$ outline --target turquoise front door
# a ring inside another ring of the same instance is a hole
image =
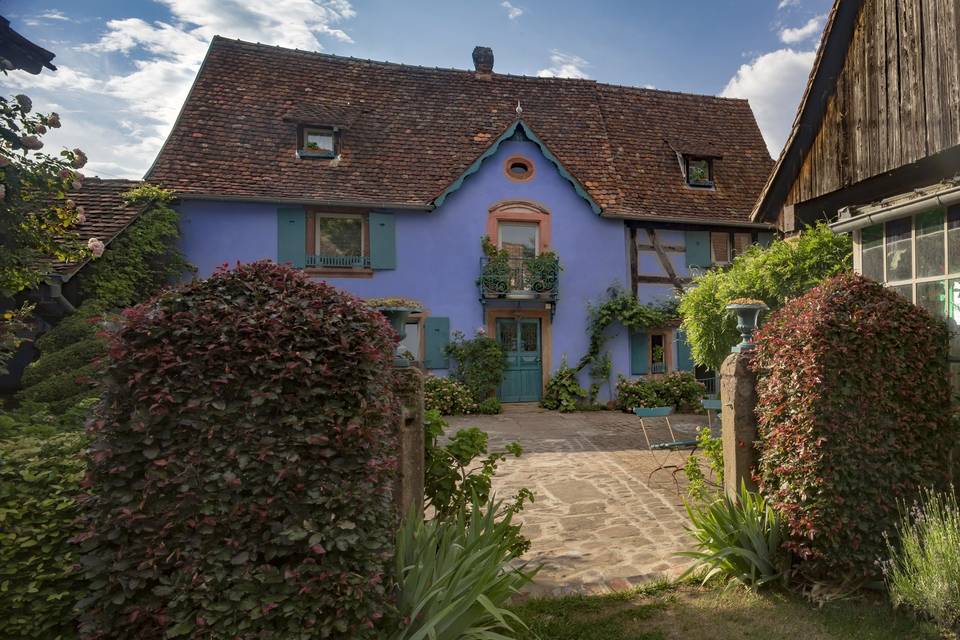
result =
[[[524,319],[502,318],[496,320],[496,330],[497,340],[507,355],[507,364],[498,394],[499,399],[503,402],[531,402],[540,400],[542,388],[541,328],[539,319]]]

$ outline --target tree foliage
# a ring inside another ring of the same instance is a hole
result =
[[[789,535],[786,547],[801,560],[803,573],[819,578],[875,578],[886,549],[884,534],[897,522],[898,500],[914,501],[923,487],[941,487],[948,479],[952,446],[957,436],[950,419],[950,395],[946,363],[947,331],[944,323],[889,289],[853,274],[840,274],[774,312],[757,334],[754,366],[758,374],[758,472],[761,491],[784,519]]]
[[[377,638],[379,621],[390,609],[387,591],[396,517],[392,499],[396,469],[395,423],[400,415],[392,366],[395,336],[383,316],[352,296],[286,267],[259,261],[182,286],[123,313],[123,322],[111,339],[101,404],[88,430],[92,434],[81,545],[88,596],[82,601],[81,630],[91,638]]]
[[[446,352],[457,363],[452,372],[454,379],[466,386],[472,396],[475,403],[479,403],[495,395],[506,367],[506,355],[497,341],[480,332],[471,339],[466,339],[462,332],[456,331],[453,335],[453,339],[446,348]]]
[[[43,145],[41,138],[49,129],[61,126],[57,113],[46,115],[32,112],[32,102],[26,95],[18,95],[11,98],[0,97],[0,248],[0,295],[11,296],[24,289],[36,286],[44,274],[44,261],[48,259],[65,260],[80,258],[88,253],[71,229],[81,218],[82,213],[68,197],[69,192],[82,188],[82,175],[78,170],[86,163],[86,157],[79,149],[62,151],[56,156],[41,152]]]
[[[716,370],[740,339],[734,317],[724,307],[735,298],[752,298],[762,300],[772,309],[779,308],[788,300],[802,294],[825,279],[852,268],[852,245],[849,236],[833,233],[823,223],[805,230],[798,238],[774,241],[767,249],[755,245],[736,258],[729,269],[708,271],[694,280],[693,287],[684,293],[679,304],[679,310],[693,359],[699,364]]]

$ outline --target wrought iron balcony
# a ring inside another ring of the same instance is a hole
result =
[[[336,256],[306,255],[306,267],[311,268],[348,268],[361,269],[370,268],[371,262],[369,256]]]
[[[502,298],[523,300],[532,299],[552,302],[557,300],[560,265],[555,254],[546,254],[533,258],[509,258],[498,256],[481,258],[480,268],[481,274],[477,282],[480,290],[481,299]]]

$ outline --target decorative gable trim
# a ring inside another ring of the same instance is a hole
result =
[[[577,194],[589,204],[593,212],[599,216],[602,212],[602,208],[592,199],[583,186],[562,164],[528,125],[518,118],[455,180],[432,202],[435,207],[440,207],[449,195],[456,191],[462,186],[465,179],[479,170],[484,160],[494,155],[502,143],[519,135],[536,144],[543,156],[553,164],[563,178],[570,182]]]

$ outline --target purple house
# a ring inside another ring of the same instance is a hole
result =
[[[454,330],[471,335],[481,327],[503,344],[510,362],[500,394],[503,401],[538,401],[546,378],[564,361],[574,364],[588,349],[588,304],[602,300],[614,286],[632,292],[645,302],[670,297],[687,283],[694,270],[729,261],[739,250],[772,237],[771,225],[750,223],[748,215],[772,164],[749,106],[743,101],[601,84],[593,81],[524,77],[493,73],[493,52],[479,46],[474,52],[475,70],[436,69],[354,59],[217,38],[213,41],[175,126],[146,178],[175,190],[181,199],[183,250],[204,276],[225,263],[269,259],[287,263],[362,297],[401,296],[420,300],[427,310],[411,319],[405,343],[427,370],[443,376],[449,365],[444,349]],[[633,376],[693,368],[683,337],[674,326],[635,335],[615,328],[609,344],[614,374]],[[490,258],[482,247],[482,239],[509,255]]]

